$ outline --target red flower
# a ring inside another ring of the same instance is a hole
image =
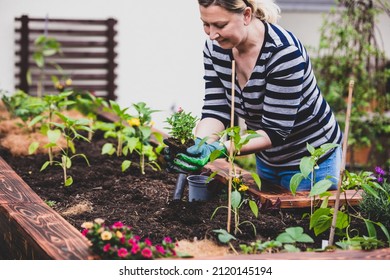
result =
[[[83,236],[87,236],[87,235],[89,231],[89,229],[83,229],[81,233],[82,233]]]

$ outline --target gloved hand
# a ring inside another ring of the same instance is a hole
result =
[[[187,153],[179,153],[173,161],[173,165],[177,168],[181,170],[188,171],[198,171],[204,167],[210,160],[211,155],[214,159],[217,158],[227,157],[227,150],[225,146],[221,142],[217,141],[210,144],[205,142],[200,138],[195,139],[195,144],[187,149]]]
[[[166,163],[166,168],[168,172],[179,173],[185,173],[185,174],[189,173],[189,171],[195,170],[192,166],[188,166],[186,171],[184,170],[175,165],[174,162],[177,151],[177,146],[175,145],[171,142],[166,139],[162,140],[167,146],[162,150],[163,157]]]

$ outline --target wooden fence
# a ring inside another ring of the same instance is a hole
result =
[[[82,91],[86,90],[98,96],[113,100],[117,98],[115,91],[117,87],[115,80],[117,76],[115,72],[117,65],[115,61],[117,54],[115,49],[117,45],[116,38],[117,32],[115,28],[118,21],[112,18],[102,20],[72,19],[46,18],[30,18],[27,14],[15,19],[15,87],[22,90],[31,95],[38,95],[38,86],[42,86],[42,93],[51,93],[56,90],[51,78],[53,75],[62,80],[71,79],[73,89]],[[48,38],[54,38],[60,45],[60,53],[45,57],[44,67],[39,67],[33,57],[37,50],[36,39],[42,35]]]

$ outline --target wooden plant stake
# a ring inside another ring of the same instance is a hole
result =
[[[228,211],[227,232],[231,233],[230,232],[231,226],[231,202],[232,180],[233,164],[232,159],[234,146],[232,137],[230,137],[230,141],[229,162],[229,176],[228,189]],[[230,125],[231,129],[234,125],[234,121],[235,101],[235,60],[232,60],[232,78],[231,83],[232,81],[231,98],[231,120]]]
[[[354,86],[354,80],[350,80],[349,85],[349,89],[347,103],[347,108],[345,126],[343,144],[342,148],[343,148],[342,160],[341,164],[340,173],[340,177],[338,183],[338,187],[336,193],[336,198],[334,208],[334,212],[331,226],[330,231],[328,246],[333,246],[337,217],[340,201],[341,186],[345,171],[346,160],[348,144],[348,138],[350,119],[352,103],[352,97]]]

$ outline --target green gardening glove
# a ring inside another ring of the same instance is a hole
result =
[[[174,160],[173,159],[173,164],[182,170],[191,171],[199,171],[209,162],[211,158],[213,159],[225,157],[227,156],[227,150],[225,146],[221,142],[217,141],[210,144],[207,143],[200,138],[195,138],[195,144],[187,149],[187,154],[182,153],[178,154]]]

